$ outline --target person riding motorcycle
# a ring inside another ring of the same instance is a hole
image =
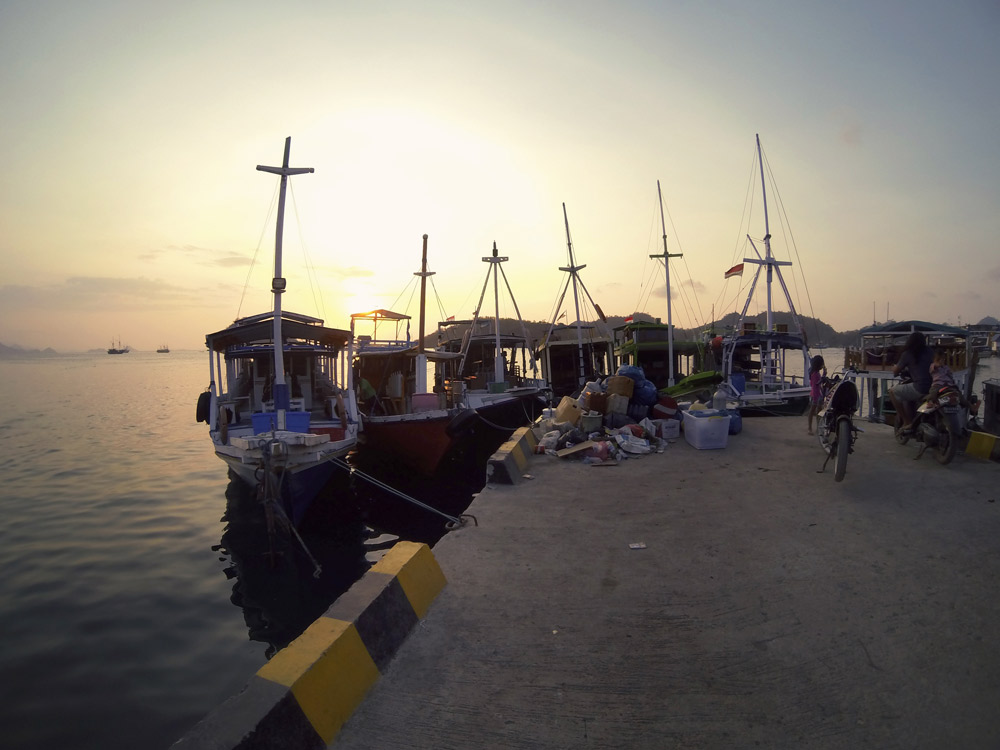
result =
[[[932,380],[930,368],[934,358],[933,351],[927,346],[925,335],[917,330],[910,334],[898,363],[893,368],[893,374],[898,376],[905,373],[909,375],[910,381],[897,384],[888,391],[898,418],[902,419],[902,430],[910,429],[915,418],[917,405],[925,398],[930,389]]]

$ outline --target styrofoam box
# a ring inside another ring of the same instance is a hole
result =
[[[683,411],[683,418],[685,440],[696,449],[721,449],[726,447],[728,439],[728,430],[730,419],[728,414],[723,416],[713,410],[705,416],[704,411]]]

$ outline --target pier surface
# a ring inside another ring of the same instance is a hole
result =
[[[748,419],[723,450],[697,451],[679,439],[662,453],[600,468],[546,456],[533,456],[527,470],[534,478],[513,486],[488,486],[468,510],[479,522],[447,535],[432,551],[449,582],[332,744],[331,748],[743,748],[752,747],[996,748],[1000,734],[1000,464],[962,454],[944,468],[929,453],[915,462],[916,446],[897,446],[887,426],[865,424],[843,482],[834,482],[832,463],[820,475],[823,454],[801,418]]]

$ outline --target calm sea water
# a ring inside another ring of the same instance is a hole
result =
[[[0,362],[5,403],[0,411],[0,443],[5,447],[0,469],[0,570],[0,735],[3,748],[167,748],[221,701],[238,692],[274,649],[294,636],[366,567],[359,526],[339,526],[346,539],[310,539],[311,550],[323,565],[322,578],[314,580],[310,561],[294,550],[280,549],[273,567],[266,556],[267,539],[258,505],[238,485],[230,486],[224,464],[213,455],[204,425],[194,422],[196,397],[207,384],[207,355],[198,352],[134,353],[118,356],[94,354]]]

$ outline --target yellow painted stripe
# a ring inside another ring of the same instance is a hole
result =
[[[965,451],[967,455],[971,455],[985,459],[990,459],[997,437],[987,433],[972,431]]]
[[[527,458],[523,449],[518,441],[510,440],[503,444],[494,455],[495,458],[501,458],[505,463],[508,456],[513,458],[514,462],[522,474],[527,467]]]
[[[527,444],[528,448],[528,452],[532,452],[537,445],[538,441],[533,430],[529,427],[521,427],[515,433],[515,437],[520,441]]]
[[[276,654],[274,658],[258,671],[258,676],[290,688],[304,714],[323,741],[329,743],[352,714],[380,675],[353,623],[320,616],[298,639]]]
[[[528,455],[522,442],[516,443],[512,452],[519,469],[523,473],[528,465]]]
[[[424,618],[433,600],[446,585],[446,579],[428,545],[411,542],[400,541],[371,569],[377,572],[385,573],[395,576],[399,582],[418,618]]]

